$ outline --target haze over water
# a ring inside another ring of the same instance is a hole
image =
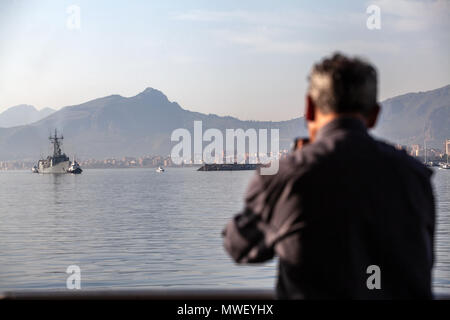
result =
[[[80,175],[46,175],[32,174],[27,171],[0,172],[0,291],[30,289],[66,289],[66,268],[70,265],[78,265],[81,269],[81,286],[82,290],[97,289],[137,289],[161,287],[214,288],[274,288],[276,273],[276,261],[261,265],[247,266],[236,266],[223,250],[221,232],[228,219],[242,209],[244,192],[253,171],[229,172],[198,172],[191,168],[169,168],[164,174],[156,173],[154,169],[87,169]],[[435,193],[437,197],[438,219],[436,238],[436,249],[437,259],[434,272],[434,286],[436,292],[450,293],[450,171],[436,169],[434,176]]]

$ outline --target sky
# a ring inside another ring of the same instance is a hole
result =
[[[19,104],[30,104],[39,109],[50,107],[56,109],[113,94],[119,94],[127,97],[136,95],[147,87],[158,89],[186,109],[199,112],[234,116],[244,120],[287,120],[303,115],[304,99],[307,88],[307,77],[313,64],[334,51],[360,56],[375,64],[379,73],[379,101],[404,93],[430,90],[450,84],[450,1],[381,0],[365,1],[299,1],[229,0],[217,1],[169,0],[165,1],[131,0],[126,1],[96,0],[63,1],[59,0],[0,0],[0,112]],[[374,13],[365,11],[372,4],[380,9],[380,29],[369,29],[366,22]]]

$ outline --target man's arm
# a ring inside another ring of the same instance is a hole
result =
[[[268,209],[270,212],[267,196],[267,187],[269,176],[261,176],[258,171],[250,183],[246,193],[244,210],[229,221],[223,232],[225,249],[236,262],[241,263],[254,263],[266,261],[272,258],[274,254],[272,246],[266,242],[270,230],[268,224]]]
[[[267,261],[272,258],[274,254],[273,249],[270,245],[267,245],[265,240],[266,236],[264,232],[264,222],[262,222],[259,216],[246,208],[243,212],[237,215],[228,223],[223,232],[224,240],[224,246],[226,250],[235,261],[239,263],[255,263]]]
[[[286,245],[293,243],[293,239],[297,237],[300,230],[305,226],[300,215],[301,207],[297,179],[293,179],[292,172],[283,170],[276,175],[271,176],[256,174],[250,184],[246,193],[244,210],[233,218],[227,225],[223,232],[225,249],[237,263],[253,263],[266,261],[272,258],[276,251],[280,258],[285,258],[297,260]],[[294,250],[298,251],[297,244]]]

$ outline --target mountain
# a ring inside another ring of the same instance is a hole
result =
[[[243,121],[236,118],[193,112],[182,108],[178,103],[169,101],[162,92],[152,88],[147,88],[136,96],[128,97],[113,95],[97,99],[78,105],[65,107],[34,123],[8,128],[0,128],[0,160],[38,159],[40,155],[50,154],[49,134],[56,128],[64,134],[64,150],[71,156],[75,155],[80,159],[151,155],[168,155],[175,143],[170,141],[171,133],[178,128],[185,128],[193,133],[193,121],[198,120],[203,121],[203,132],[209,128],[217,128],[223,132],[227,129],[265,129],[278,128],[280,132],[280,149],[289,148],[294,137],[307,135],[303,118],[277,122],[265,121]],[[427,135],[427,145],[442,148],[445,137],[450,139],[450,85],[445,87],[427,92],[411,93],[392,98],[382,102],[382,112],[378,126],[374,132],[376,136],[392,142],[404,144],[418,143],[423,145],[423,138]]]
[[[446,138],[450,138],[450,85],[441,88],[425,92],[411,93],[402,95],[386,100],[382,104],[382,113],[375,131],[375,134],[396,143],[407,145],[414,144],[423,144],[426,137],[428,146],[443,149],[443,145]]]
[[[78,105],[65,107],[43,119],[28,125],[11,128],[0,128],[0,160],[25,159],[37,159],[41,154],[46,155],[49,151],[48,135],[56,128],[64,134],[64,150],[69,154],[81,159],[93,158],[100,159],[108,157],[139,156],[153,154],[168,155],[175,144],[170,141],[172,131],[179,128],[185,128],[192,132],[195,119],[203,122],[203,131],[209,128],[216,128],[225,132],[226,128],[263,129],[280,128],[280,148],[289,148],[293,137],[300,135],[306,135],[306,129],[302,118],[279,122],[255,121],[244,121],[231,117],[223,117],[212,114],[205,114],[184,110],[178,103],[169,101],[167,97],[161,92],[152,88],[148,88],[139,94],[129,98],[118,95],[113,95],[97,99]]]
[[[22,104],[15,106],[9,108],[0,114],[0,127],[7,128],[16,126],[29,124],[37,121],[49,115],[56,110],[49,108],[45,108],[41,110],[37,110],[34,106]]]

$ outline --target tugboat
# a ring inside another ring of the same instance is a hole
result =
[[[69,168],[67,169],[67,173],[78,174],[82,173],[83,170],[81,168],[79,164],[75,159],[71,164]]]
[[[53,145],[53,156],[49,156],[45,159],[38,160],[37,170],[35,165],[33,168],[33,172],[44,173],[80,173],[82,171],[77,162],[71,163],[67,155],[61,151],[61,147],[63,136],[58,137],[56,128],[55,131],[54,136],[50,136],[49,139]]]

